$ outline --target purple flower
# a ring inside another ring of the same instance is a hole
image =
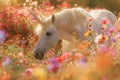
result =
[[[53,57],[51,58],[50,58],[48,62],[49,62],[48,66],[48,70],[51,72],[57,72],[60,65],[60,64],[57,57]]]
[[[11,58],[9,57],[5,57],[2,62],[2,65],[5,66],[10,64],[11,60]]]
[[[4,42],[6,38],[6,34],[4,30],[0,30],[0,44],[4,43]]]
[[[49,64],[57,66],[59,66],[58,58],[57,57],[53,57],[51,58],[50,58],[48,62],[49,62]]]
[[[87,60],[84,56],[81,60],[82,63],[86,63],[87,61]]]
[[[81,67],[85,69],[87,68],[87,60],[84,56],[83,58],[79,60],[77,64]]]

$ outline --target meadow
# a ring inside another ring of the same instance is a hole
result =
[[[43,0],[43,2],[38,8],[37,3],[38,2],[33,2],[32,4],[28,4],[28,2],[24,3],[22,7],[16,6],[18,7],[8,6],[5,5],[3,9],[1,9],[0,14],[0,80],[120,80],[120,18],[118,15],[117,17],[118,21],[117,23],[117,27],[113,27],[112,29],[108,30],[107,34],[101,36],[101,38],[97,39],[95,37],[96,44],[92,44],[91,41],[91,32],[87,32],[83,35],[88,39],[85,41],[76,40],[74,33],[72,37],[70,38],[76,41],[72,46],[74,46],[74,49],[69,50],[69,52],[62,53],[61,48],[63,46],[56,48],[51,48],[47,53],[42,60],[37,60],[33,57],[32,53],[36,43],[38,39],[38,35],[36,35],[35,30],[36,26],[39,24],[29,12],[26,8],[28,8],[28,7],[33,10],[36,15],[43,14],[45,15],[43,16],[49,16],[52,14],[60,11],[67,8],[72,8],[70,4],[69,3],[65,3],[61,5],[57,6],[60,8],[56,8],[53,6],[51,6],[49,2],[44,2]],[[107,37],[108,37],[111,36],[111,45],[107,44],[106,43]],[[104,26],[109,22],[106,20],[104,20],[99,22]],[[86,8],[85,9],[89,11],[94,9]],[[91,21],[91,18],[87,20]],[[117,30],[117,33],[115,33],[115,30]],[[99,35],[95,36],[98,37]]]

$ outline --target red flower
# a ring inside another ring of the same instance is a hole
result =
[[[69,51],[68,53],[64,53],[61,57],[61,58],[66,59],[70,58],[71,57],[71,53]]]
[[[68,1],[64,1],[61,6],[63,7],[61,8],[70,8],[70,3],[69,5]]]
[[[58,59],[59,64],[60,63],[64,61],[64,59],[65,58],[61,57],[59,58]]]
[[[26,25],[27,24],[24,24],[20,27],[24,29],[25,29]]]

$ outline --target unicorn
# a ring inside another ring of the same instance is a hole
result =
[[[40,35],[39,36],[38,42],[37,43],[35,47],[33,52],[33,56],[37,59],[39,59],[39,60],[43,58],[45,53],[47,53],[47,52],[51,47],[56,45],[58,43],[59,39],[61,39],[71,42],[72,40],[71,38],[73,33],[75,32],[76,34],[76,38],[82,40],[83,42],[86,38],[83,36],[85,32],[87,32],[90,28],[88,27],[89,23],[88,18],[91,18],[92,20],[91,24],[92,26],[92,31],[93,31],[91,36],[94,36],[93,32],[94,33],[101,33],[100,28],[101,28],[97,20],[89,13],[84,9],[80,8],[74,8],[70,9],[67,9],[52,15],[49,17],[43,20],[42,20],[35,15],[32,11],[28,9],[29,11],[36,19],[40,24],[41,26],[42,24],[42,31]],[[112,16],[111,14],[110,16]]]

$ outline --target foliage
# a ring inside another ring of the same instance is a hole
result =
[[[0,27],[1,30],[5,30],[7,38],[9,39],[10,38],[17,34],[20,34],[25,37],[26,36],[27,36],[32,33],[30,27],[27,22],[27,19],[29,15],[28,13],[27,15],[24,9],[22,9],[11,7],[6,7],[4,11],[0,14],[2,18],[2,19],[0,23],[1,24]]]

